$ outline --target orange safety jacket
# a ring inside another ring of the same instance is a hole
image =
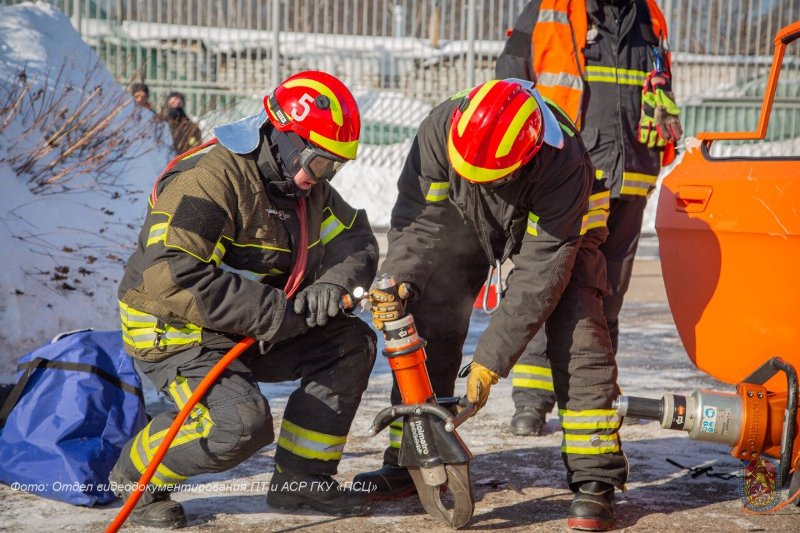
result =
[[[532,59],[533,69],[536,74],[537,88],[542,95],[558,104],[580,128],[586,61],[584,54],[587,30],[587,13],[585,0],[541,0],[539,12],[539,17],[532,34]],[[667,28],[665,17],[654,0],[645,0],[649,9],[654,34],[659,41],[664,52],[665,68],[669,73],[670,58],[669,52],[666,48]]]

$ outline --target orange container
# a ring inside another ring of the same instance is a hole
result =
[[[698,368],[725,382],[738,383],[770,357],[779,356],[800,368],[800,154],[783,154],[781,158],[761,158],[713,159],[708,154],[713,140],[732,139],[764,139],[785,46],[800,35],[800,21],[780,31],[776,38],[776,49],[757,129],[752,132],[698,133],[699,147],[685,154],[683,159],[663,181],[657,208],[656,226],[659,239],[662,270],[670,307],[683,344],[690,358]],[[766,384],[770,391],[786,390],[785,378],[777,377]]]

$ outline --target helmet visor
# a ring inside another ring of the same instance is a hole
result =
[[[316,181],[329,180],[336,174],[347,161],[334,155],[312,146],[307,146],[303,151],[300,159],[302,167],[306,170],[310,177]]]

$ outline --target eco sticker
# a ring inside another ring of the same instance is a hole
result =
[[[701,432],[714,433],[717,419],[717,411],[718,411],[716,406],[704,406],[702,411]]]

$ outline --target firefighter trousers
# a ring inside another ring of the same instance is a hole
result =
[[[627,462],[621,450],[618,433],[619,419],[610,404],[620,393],[616,383],[617,371],[603,314],[601,295],[603,291],[594,286],[601,277],[605,281],[605,273],[599,276],[596,269],[603,267],[604,261],[597,247],[605,237],[605,228],[591,235],[587,234],[577,256],[571,280],[546,324],[549,339],[554,383],[559,406],[563,412],[565,432],[562,442],[562,455],[567,471],[568,484],[575,490],[583,481],[602,481],[621,488],[627,478]],[[474,301],[486,276],[487,266],[485,257],[474,236],[475,248],[465,250],[465,238],[452,238],[460,247],[441,254],[439,267],[435,268],[422,297],[409,305],[408,310],[413,316],[420,335],[426,339],[427,366],[434,392],[439,397],[452,396]],[[390,430],[390,446],[384,454],[384,463],[395,465],[403,426],[396,423]],[[401,403],[396,381],[392,393],[392,403]],[[448,266],[454,264],[460,266],[456,271]]]
[[[609,293],[603,299],[603,308],[612,344],[614,354],[618,353],[619,317],[625,295],[629,286],[647,200],[644,196],[629,199],[611,199],[608,223],[608,238],[598,247],[605,258],[608,277]],[[555,403],[554,387],[551,368],[547,356],[547,339],[545,330],[540,330],[530,343],[512,371],[513,397],[515,407],[533,407],[541,412],[550,413]]]
[[[375,360],[376,340],[374,332],[361,320],[355,317],[339,315],[322,327],[313,328],[305,334],[277,344],[263,356],[255,345],[231,363],[186,418],[151,482],[158,487],[180,484],[190,476],[230,469],[275,440],[272,417],[268,403],[260,391],[257,383],[301,380],[299,387],[290,394],[284,412],[274,461],[289,471],[301,474],[335,474],[350,427]],[[136,361],[137,366],[161,390],[168,393],[176,408],[181,409],[202,379],[234,344],[227,336],[211,334],[201,344],[160,362]],[[118,464],[128,480],[137,480],[147,466],[177,414],[177,410],[172,409],[158,415],[124,447]]]

